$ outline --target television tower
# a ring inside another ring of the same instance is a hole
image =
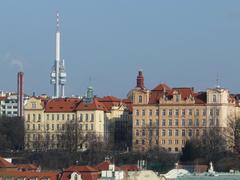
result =
[[[60,57],[60,24],[59,13],[57,13],[57,20],[56,37],[56,56],[55,61],[52,70],[50,77],[51,75],[51,84],[55,85],[54,86],[54,96],[55,98],[64,97],[65,95],[65,91],[64,91],[66,80],[67,75],[65,69],[65,65],[64,60],[61,60]]]

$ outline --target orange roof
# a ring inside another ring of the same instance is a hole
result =
[[[93,102],[91,103],[86,103],[82,101],[77,107],[76,110],[83,111],[98,110],[106,111],[106,108],[103,103],[100,102],[96,99],[98,98],[94,98]]]
[[[56,99],[52,99],[47,101],[45,105],[45,112],[73,112],[75,111],[77,106],[80,102],[80,99],[76,98],[58,98]]]
[[[111,165],[112,164],[110,160],[106,160],[101,163],[95,166],[95,168],[99,170],[100,171],[104,171],[109,170],[109,165]],[[120,168],[116,166],[115,165],[115,170],[120,170]]]
[[[158,104],[160,99],[161,98],[165,95],[168,99],[172,99],[173,97],[174,92],[178,92],[181,96],[182,99],[185,100],[191,96],[195,99],[195,103],[198,104],[202,104],[206,103],[206,93],[195,93],[193,89],[193,88],[186,87],[174,88],[170,88],[168,85],[164,84],[160,84],[152,90],[151,91],[149,100],[149,104]]]
[[[66,172],[98,172],[98,170],[90,166],[84,166],[75,165],[71,166],[64,171]]]
[[[121,168],[120,169],[124,171],[138,171],[139,170],[137,166],[138,165],[124,165],[119,167]]]
[[[32,170],[37,170],[38,167],[33,164],[16,164],[15,166],[19,169]]]
[[[28,179],[32,177],[36,177],[41,180],[42,179],[48,177],[52,180],[57,180],[59,175],[59,173],[57,172],[38,172],[22,171],[0,171],[0,176],[6,177],[11,176],[15,178],[13,179],[18,179],[20,177],[26,177],[26,179]]]
[[[4,159],[5,158],[0,157],[0,168],[16,168],[16,166]]]

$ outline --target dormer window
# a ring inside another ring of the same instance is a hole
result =
[[[138,99],[140,104],[141,102],[142,104],[142,96],[140,95]]]
[[[34,101],[32,104],[32,109],[36,109],[36,103]]]

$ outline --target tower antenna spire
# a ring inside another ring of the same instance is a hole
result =
[[[216,85],[218,89],[219,87],[220,89],[220,82],[219,73],[217,73]]]

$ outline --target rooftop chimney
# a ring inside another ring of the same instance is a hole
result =
[[[144,89],[144,78],[142,70],[141,69],[138,73],[137,80],[137,87],[143,89]]]

